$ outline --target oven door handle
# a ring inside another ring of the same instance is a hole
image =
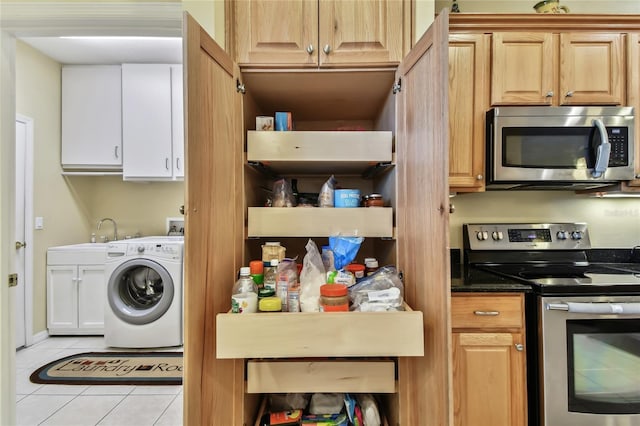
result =
[[[595,179],[603,176],[607,169],[609,162],[611,146],[608,139],[608,134],[604,123],[599,119],[593,119],[592,123],[596,128],[600,134],[601,143],[598,145],[596,153],[596,160],[592,174]]]
[[[592,314],[600,314],[633,315],[640,315],[640,303],[634,302],[626,302],[616,303],[606,302],[602,303],[592,302],[568,302],[566,303],[546,303],[546,310],[553,310],[566,311],[571,313]]]

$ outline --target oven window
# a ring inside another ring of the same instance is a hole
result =
[[[502,132],[503,138],[502,142],[503,154],[502,165],[509,167],[577,169],[592,168],[595,161],[592,154],[591,143],[594,133],[594,127],[503,127]]]
[[[569,411],[585,413],[606,414],[640,414],[640,319],[593,319],[589,320],[567,320],[568,390]]]

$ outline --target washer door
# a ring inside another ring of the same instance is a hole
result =
[[[140,258],[126,261],[117,267],[111,275],[108,282],[107,297],[111,309],[118,318],[127,323],[134,325],[143,325],[155,321],[167,312],[173,300],[175,290],[173,280],[167,270],[161,265],[149,259]]]

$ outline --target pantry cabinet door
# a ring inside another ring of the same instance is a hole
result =
[[[395,76],[401,88],[396,97],[397,124],[396,143],[397,197],[396,211],[398,267],[404,272],[406,301],[413,309],[422,311],[424,324],[424,357],[399,358],[398,385],[400,394],[398,424],[434,426],[447,425],[450,421],[450,327],[449,310],[450,302],[448,162],[448,13],[445,9],[436,19],[429,29],[402,62]]]
[[[320,0],[319,23],[319,34],[320,64],[324,66],[336,64],[344,65],[351,64],[390,65],[398,62],[402,59],[403,35],[403,7],[407,7],[404,2],[395,0],[369,1],[338,1]]]
[[[313,0],[244,0],[235,2],[235,32],[238,65],[256,65],[265,64],[281,66],[285,65],[294,67],[305,66],[318,66],[318,0]]]
[[[186,89],[184,106],[186,131],[185,142],[186,162],[185,230],[185,313],[185,375],[184,390],[185,396],[184,423],[190,425],[225,425],[232,426],[248,424],[256,410],[243,407],[244,368],[241,360],[216,360],[216,314],[227,311],[230,307],[231,289],[242,260],[244,221],[242,194],[242,95],[236,91],[236,82],[240,78],[238,68],[224,51],[189,14],[185,14],[183,25],[183,39],[185,56],[184,69]]]

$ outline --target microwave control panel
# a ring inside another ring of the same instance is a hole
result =
[[[629,155],[628,148],[629,142],[628,131],[628,127],[607,127],[608,138],[611,146],[610,157],[608,165],[611,167],[616,167],[627,166],[629,163]]]

